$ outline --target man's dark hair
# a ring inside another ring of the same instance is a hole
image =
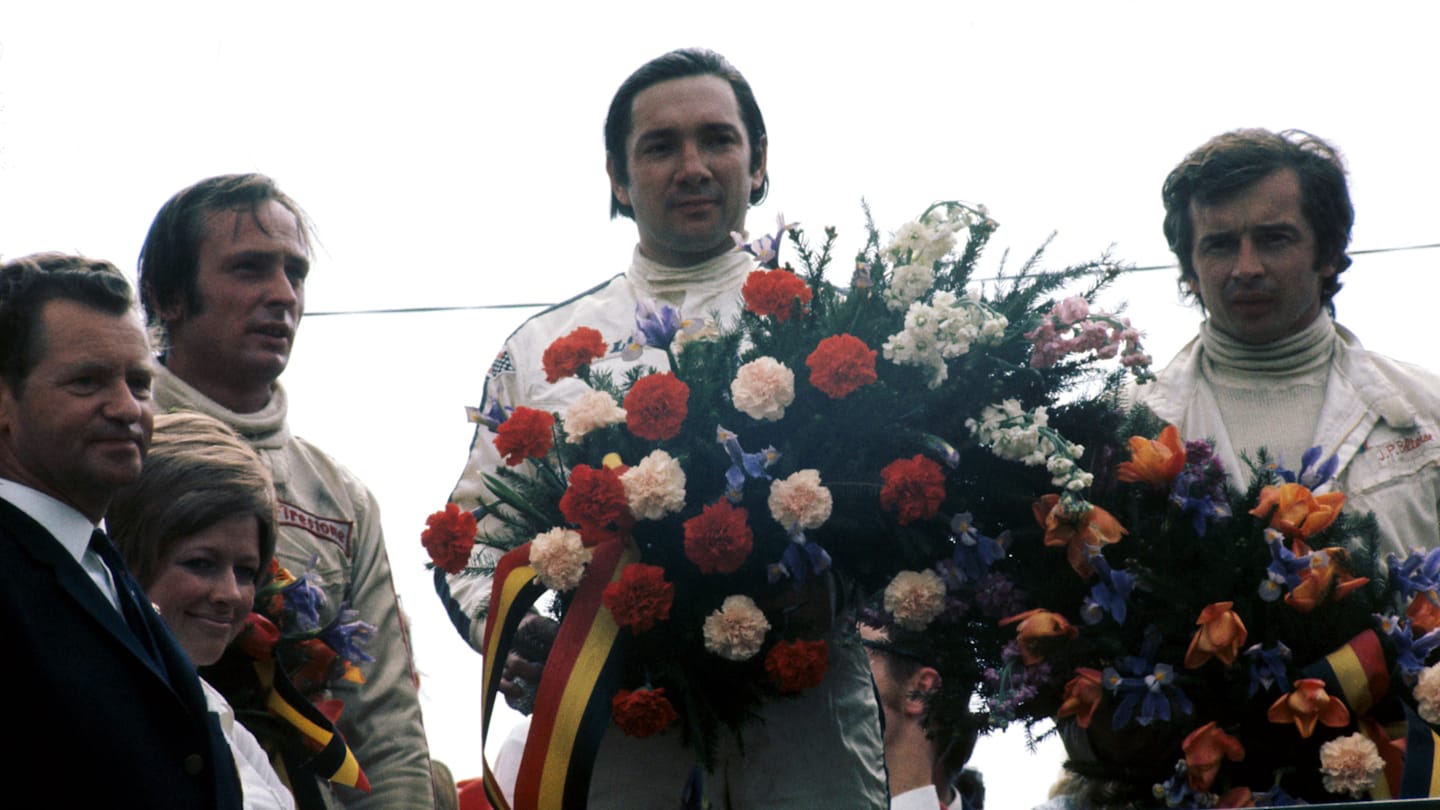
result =
[[[21,394],[26,379],[43,354],[42,314],[45,304],[55,300],[70,300],[109,315],[119,316],[134,311],[135,301],[128,279],[110,262],[59,253],[41,253],[15,259],[0,265],[0,376],[15,395]]]
[[[1203,206],[1223,204],[1275,172],[1284,169],[1294,169],[1299,181],[1302,212],[1315,235],[1317,267],[1333,262],[1336,272],[1322,282],[1322,301],[1333,310],[1331,300],[1341,287],[1338,277],[1352,262],[1346,253],[1355,215],[1348,191],[1343,161],[1338,151],[1324,140],[1294,128],[1277,133],[1262,129],[1241,129],[1217,136],[1194,151],[1169,174],[1161,190],[1165,208],[1164,233],[1181,266],[1180,288],[1185,292],[1197,276],[1192,260],[1194,230],[1190,209],[1192,201]]]
[[[149,325],[163,327],[161,311],[182,301],[191,312],[199,312],[203,305],[198,292],[198,267],[200,250],[206,234],[206,222],[212,214],[227,211],[249,211],[258,227],[268,234],[258,217],[259,207],[273,199],[296,217],[301,239],[308,253],[312,240],[312,226],[307,216],[295,201],[280,191],[272,179],[262,174],[250,173],[215,176],[201,181],[175,194],[162,206],[152,223],[140,252],[138,264],[138,284]]]
[[[629,76],[618,89],[610,105],[604,128],[606,152],[614,168],[615,181],[623,185],[629,182],[626,143],[633,127],[632,115],[634,98],[642,91],[665,81],[696,76],[712,75],[726,80],[734,92],[750,145],[752,173],[761,167],[766,129],[763,116],[749,84],[742,74],[722,56],[708,49],[688,48],[669,52],[646,63]],[[622,216],[633,219],[633,208],[620,202],[611,190],[611,218]],[[768,172],[758,189],[750,194],[750,205],[758,205],[768,193]]]

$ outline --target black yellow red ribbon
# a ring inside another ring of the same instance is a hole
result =
[[[1305,668],[1303,675],[1324,680],[1328,691],[1342,697],[1356,719],[1360,732],[1375,743],[1385,766],[1382,776],[1371,789],[1371,799],[1440,797],[1440,737],[1404,702],[1389,694],[1390,667],[1378,634],[1368,629],[1329,655]]]
[[[616,540],[596,545],[585,576],[572,597],[545,665],[515,788],[514,805],[507,803],[489,766],[485,762],[485,789],[492,804],[500,810],[566,810],[585,806],[594,759],[610,717],[610,700],[616,689],[623,653],[619,628],[601,600],[601,593],[639,553],[627,542]],[[529,544],[507,553],[496,567],[485,637],[483,737],[487,735],[504,664],[520,622],[545,591],[529,561]]]
[[[307,748],[315,754],[302,764],[332,782],[361,790],[368,793],[371,787],[355,756],[330,719],[317,707],[304,697],[286,677],[275,677],[275,665],[273,661],[255,661],[256,672],[262,687],[266,690],[266,709],[293,727],[301,734]]]

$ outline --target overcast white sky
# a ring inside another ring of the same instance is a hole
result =
[[[860,199],[868,199],[882,228],[893,229],[938,198],[984,202],[1002,226],[988,260],[992,268],[1007,246],[1017,262],[1053,230],[1056,262],[1085,259],[1112,245],[1117,256],[1143,266],[1171,262],[1160,231],[1159,185],[1171,166],[1210,135],[1239,126],[1301,127],[1334,141],[1348,157],[1358,216],[1355,249],[1440,244],[1440,162],[1436,158],[1439,6],[1430,3],[1248,2],[955,2],[677,4],[647,3],[274,2],[17,2],[0,4],[0,257],[60,249],[109,259],[129,271],[154,211],[171,193],[207,175],[244,170],[269,173],[314,216],[322,245],[307,293],[309,312],[285,383],[292,394],[292,426],[355,469],[381,498],[395,580],[410,615],[433,753],[462,777],[479,774],[479,658],[458,641],[433,596],[418,539],[425,515],[442,505],[464,461],[470,433],[462,408],[479,398],[482,374],[502,340],[531,310],[315,317],[317,313],[401,307],[490,305],[560,300],[624,269],[634,240],[633,225],[608,222],[601,128],[610,95],[644,61],[676,46],[703,45],[726,54],[751,80],[769,123],[772,193],[750,217],[752,229],[768,229],[778,211],[814,229],[830,223],[842,229],[841,272],[862,239]],[[1340,318],[1372,348],[1430,367],[1440,249],[1358,257],[1337,300]],[[1177,303],[1171,270],[1127,277],[1109,300],[1126,300],[1158,359],[1166,358],[1192,333],[1199,315]],[[1016,758],[1014,741],[980,744],[994,808],[1023,807],[1040,797],[1058,755],[1051,749],[1039,765]]]

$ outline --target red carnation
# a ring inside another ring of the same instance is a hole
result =
[[[858,338],[844,333],[823,339],[806,359],[806,365],[811,370],[810,379],[811,384],[832,398],[839,399],[844,397],[863,386],[875,382],[877,378],[875,367],[877,353]]]
[[[649,630],[659,621],[668,619],[674,596],[674,586],[664,579],[664,568],[641,563],[635,563],[624,567],[619,580],[606,586],[602,593],[602,602],[612,613],[618,626],[629,628],[633,633],[641,633]]]
[[[883,484],[881,495],[881,505],[888,510],[898,510],[900,525],[930,518],[936,514],[945,496],[943,471],[937,463],[921,455],[917,455],[909,459],[898,459],[881,470]]]
[[[672,704],[664,695],[665,689],[619,690],[612,700],[612,720],[626,735],[643,738],[664,730],[677,720],[678,716]]]
[[[553,432],[554,416],[547,412],[522,406],[516,408],[507,420],[498,426],[493,446],[505,457],[507,465],[516,466],[527,458],[546,456],[553,446],[554,438]]]
[[[581,464],[571,470],[569,484],[559,503],[560,509],[567,521],[578,526],[587,545],[594,545],[611,526],[628,527],[632,522],[623,484],[615,471],[607,468],[594,468]]]
[[[686,556],[704,573],[733,573],[742,565],[752,548],[753,534],[747,522],[746,509],[734,507],[727,499],[705,507],[700,514],[684,523],[684,545]]]
[[[819,685],[827,672],[828,647],[825,641],[794,640],[778,642],[767,654],[764,664],[765,670],[775,688],[782,693],[796,693]]]
[[[593,361],[605,355],[607,346],[600,332],[592,328],[582,326],[563,337],[557,339],[546,348],[542,356],[542,362],[547,381],[552,384],[563,378],[576,375],[580,369],[588,365]]]
[[[664,441],[677,436],[686,416],[689,387],[669,372],[648,375],[637,380],[624,398],[623,406],[626,411],[626,423],[631,432],[638,437],[653,441]]]
[[[474,544],[478,523],[472,513],[461,509],[456,503],[448,503],[445,508],[430,515],[426,520],[426,529],[422,531],[421,540],[435,565],[450,574],[460,573],[468,564]]]
[[[742,293],[747,310],[759,316],[773,316],[778,324],[785,322],[793,312],[797,301],[803,311],[812,299],[812,292],[808,285],[794,273],[785,269],[757,270],[750,273],[742,288]]]

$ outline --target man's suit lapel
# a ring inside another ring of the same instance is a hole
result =
[[[171,680],[158,662],[150,655],[122,616],[64,547],[45,529],[26,514],[4,500],[0,500],[0,517],[13,528],[16,538],[24,550],[51,570],[61,591],[81,607],[84,613],[167,685]],[[161,621],[147,602],[142,602],[142,613],[154,615],[155,622]],[[128,575],[116,576],[117,583],[124,589]]]

